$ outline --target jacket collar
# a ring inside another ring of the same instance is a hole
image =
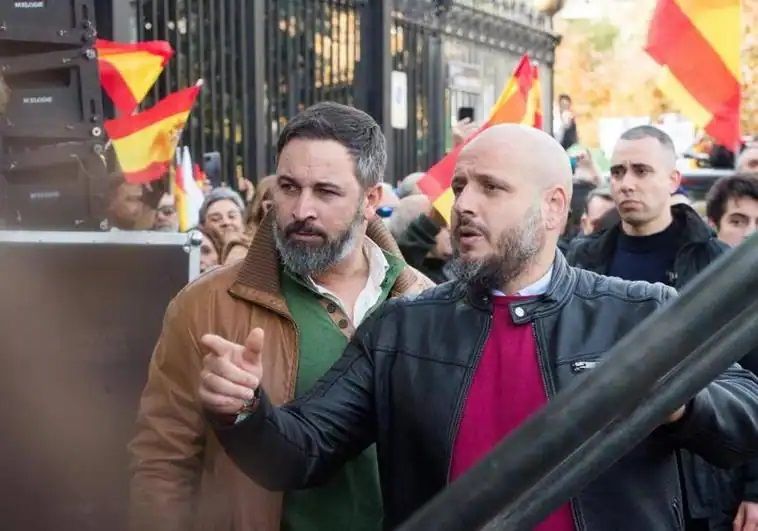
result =
[[[547,290],[544,294],[531,300],[511,304],[510,309],[514,323],[520,324],[525,323],[553,312],[563,306],[569,299],[574,289],[576,281],[576,273],[568,264],[562,253],[557,250],[553,265],[551,281]],[[468,300],[472,306],[491,312],[491,295],[478,288],[468,288]]]
[[[678,233],[677,245],[680,250],[684,245],[703,243],[714,237],[713,232],[694,210],[687,205],[679,204],[671,206],[673,222],[677,227]],[[621,231],[621,221],[619,223],[594,237],[590,237],[586,255],[583,262],[582,267],[597,271],[600,266],[608,266],[615,250],[617,241]]]
[[[672,205],[672,216],[675,222],[680,229],[680,245],[684,245],[702,243],[706,242],[714,237],[714,232],[690,206],[683,204]]]
[[[292,318],[281,291],[279,272],[279,260],[273,233],[273,214],[269,214],[264,219],[257,231],[251,244],[249,250],[229,291],[232,295],[263,306],[286,317]],[[402,260],[402,255],[393,237],[380,219],[375,219],[368,223],[366,235],[384,251]],[[416,283],[416,276],[411,268],[405,266],[396,281],[391,294],[395,296],[406,292]]]

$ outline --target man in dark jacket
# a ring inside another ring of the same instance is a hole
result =
[[[728,249],[690,206],[679,204],[670,207],[670,196],[679,186],[682,177],[676,169],[676,154],[673,143],[666,133],[652,126],[639,126],[625,132],[615,147],[611,160],[611,193],[621,220],[613,227],[600,233],[575,241],[566,256],[571,265],[599,273],[631,280],[661,282],[680,289]],[[687,505],[687,530],[721,531],[732,528],[731,515],[739,502],[731,494],[735,489],[728,473],[715,469],[696,456],[682,451],[681,460]]]
[[[737,246],[751,237],[756,238],[755,234],[758,229],[758,174],[737,174],[732,176],[722,178],[713,185],[707,195],[707,213],[709,221],[718,234],[719,239],[728,245]],[[734,516],[734,531],[753,531],[758,529],[758,460],[754,460],[728,475],[722,474],[717,476],[728,480],[725,485],[716,487],[730,497],[729,503],[725,505],[726,510],[723,529],[729,529],[729,517]],[[758,375],[758,349],[755,349],[741,360],[740,365]],[[737,511],[733,508],[738,504]]]
[[[209,351],[197,395],[215,424],[220,441],[242,470],[271,490],[301,488],[324,481],[345,460],[376,441],[387,528],[394,528],[478,461],[502,439],[600,359],[626,333],[676,295],[667,286],[622,281],[569,267],[555,247],[567,216],[571,193],[571,174],[568,159],[556,141],[541,131],[516,125],[498,125],[480,134],[460,152],[452,187],[455,197],[452,222],[458,280],[428,291],[417,298],[386,304],[359,329],[341,358],[308,397],[280,408],[274,408],[264,391],[247,401],[263,375],[261,360],[267,355],[262,330],[253,331],[243,347],[213,335],[202,338]],[[758,380],[735,366],[670,416],[650,437],[553,514],[537,529],[554,531],[675,530],[682,526],[681,499],[675,450],[684,446],[725,467],[758,454]]]
[[[679,186],[681,176],[675,167],[676,157],[673,143],[666,133],[652,126],[638,126],[623,134],[614,151],[611,163],[611,191],[622,221],[611,229],[584,238],[573,245],[567,257],[571,265],[596,272],[629,280],[641,280],[664,283],[680,289],[728,248],[716,239],[713,232],[690,207],[683,205],[670,206],[670,196]]]

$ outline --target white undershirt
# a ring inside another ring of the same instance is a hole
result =
[[[544,294],[547,290],[550,284],[552,277],[553,266],[551,265],[546,274],[538,280],[530,285],[520,290],[513,295],[528,297],[540,295]],[[506,296],[504,292],[497,290],[493,290],[492,294],[496,296]]]
[[[361,324],[369,312],[380,300],[382,293],[382,284],[389,269],[389,264],[383,252],[378,245],[367,237],[365,241],[364,252],[367,256],[369,268],[369,273],[366,284],[356,299],[352,312],[347,311],[344,304],[337,295],[326,288],[318,284],[310,277],[306,279],[318,293],[339,305],[340,309],[347,315],[352,315],[352,321],[355,327]]]

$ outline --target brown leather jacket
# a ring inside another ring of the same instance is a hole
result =
[[[251,329],[258,326],[265,330],[263,387],[276,405],[293,399],[298,363],[298,339],[296,329],[280,291],[277,259],[270,223],[268,219],[258,231],[245,261],[208,272],[185,288],[168,306],[161,333],[150,364],[147,384],[143,392],[137,423],[137,434],[128,447],[133,458],[130,503],[130,529],[144,531],[279,531],[283,495],[259,487],[238,470],[225,454],[206,422],[196,396],[203,353],[198,341],[205,333],[213,333],[241,344]],[[408,266],[398,278],[392,290],[392,296],[418,292],[432,285],[431,281]],[[385,250],[400,257],[400,252],[383,224],[377,220],[369,225],[367,235]],[[345,316],[335,315],[341,322]]]

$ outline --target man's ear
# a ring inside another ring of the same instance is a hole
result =
[[[707,222],[710,227],[718,234],[719,230],[719,224],[715,222],[710,218],[707,218]]]
[[[545,191],[544,196],[543,207],[544,221],[547,230],[557,230],[561,232],[566,219],[570,204],[570,200],[567,192],[562,186],[554,186]]]
[[[368,221],[372,220],[377,216],[376,212],[380,205],[383,197],[383,188],[380,183],[366,189],[365,196],[364,216]]]
[[[673,170],[669,178],[670,180],[670,193],[672,194],[681,186],[682,176],[678,170]]]

